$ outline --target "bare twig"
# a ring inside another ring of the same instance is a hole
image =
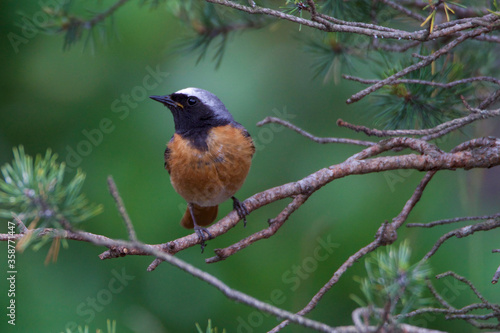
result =
[[[409,32],[376,25],[358,22],[348,22],[339,20],[333,17],[318,13],[314,18],[316,20],[310,20],[284,13],[274,9],[256,6],[247,6],[228,0],[205,0],[208,2],[232,8],[251,14],[260,14],[272,16],[324,31],[352,33],[374,37],[378,37],[387,39],[408,40],[417,40],[424,41],[450,35],[482,25],[494,22],[498,18],[493,14],[489,14],[479,18],[475,17],[445,29],[439,29],[438,25],[432,34],[429,34],[428,29],[419,30],[414,32]],[[481,34],[477,33],[465,38],[472,38]]]
[[[500,277],[500,266],[499,266],[496,271],[494,275],[492,280],[492,284],[496,284],[499,281]]]
[[[296,314],[304,315],[312,310],[321,298],[338,280],[343,273],[351,266],[353,262],[348,262],[352,259],[357,260],[363,256],[381,246],[392,244],[397,238],[397,230],[404,222],[413,208],[420,199],[425,188],[436,172],[432,171],[427,173],[415,190],[413,194],[407,202],[398,216],[394,218],[392,223],[384,223],[378,231],[376,235],[377,239],[357,252],[352,256],[338,269],[330,280],[321,289],[306,306]],[[271,332],[277,332],[286,326],[289,322],[285,321],[274,328]]]
[[[500,213],[496,213],[498,214],[480,216],[476,216],[458,217],[450,219],[446,219],[434,221],[429,223],[410,223],[405,226],[409,227],[418,227],[429,228],[440,225],[444,225],[454,223],[465,221],[474,221],[481,220],[494,219],[500,217]]]
[[[445,169],[489,167],[500,164],[500,144],[493,140],[496,146],[490,148],[488,155],[490,159],[484,159],[484,153],[473,151],[450,153],[440,153],[425,155],[405,155],[378,157],[366,160],[352,160],[320,170],[296,182],[285,184],[254,195],[243,202],[250,212],[268,204],[289,197],[309,193],[318,189],[335,179],[341,178],[348,175],[411,168],[423,171]],[[173,254],[199,243],[199,239],[195,233],[167,243],[158,245],[162,250]],[[211,234],[215,237],[225,233],[237,224],[239,218],[234,210],[217,223],[208,228]],[[122,248],[114,248],[100,255],[101,259],[105,259],[128,255],[141,255],[141,253],[131,252],[124,253]],[[391,140],[400,140],[404,138],[395,138],[384,141],[384,145],[391,146]],[[417,142],[422,140],[410,139]]]
[[[436,330],[423,328],[406,324],[392,324],[388,327],[385,325],[380,327],[370,326],[366,323],[364,319],[371,316],[375,311],[382,315],[383,309],[358,308],[353,311],[352,316],[353,321],[355,325],[355,329],[352,333],[369,332],[394,332],[417,333],[445,333],[445,332]],[[378,330],[383,328],[385,330]]]
[[[403,6],[392,1],[388,0],[381,0],[381,2],[386,4],[398,11],[409,17],[414,19],[420,22],[424,22],[426,18],[423,16]]]
[[[442,278],[450,276],[461,282],[462,282],[468,285],[469,287],[480,300],[487,306],[492,306],[469,280],[464,277],[461,276],[452,271],[447,271],[436,276],[437,279],[442,279]]]
[[[406,203],[401,212],[397,217],[393,219],[392,226],[394,229],[398,229],[406,220],[408,218],[409,214],[416,204],[420,199],[426,187],[434,175],[435,175],[436,171],[430,171],[426,173],[426,174],[419,184],[410,198]]]
[[[477,77],[472,77],[458,80],[446,83],[441,83],[437,82],[414,79],[399,79],[394,81],[389,84],[392,85],[397,85],[402,83],[409,84],[416,84],[433,86],[446,89],[451,88],[458,85],[465,84],[473,82],[490,82],[495,84],[500,85],[500,80],[496,78],[487,76],[479,76]],[[348,75],[343,75],[343,78],[365,84],[374,84],[379,82],[382,80],[370,79],[364,79]]]
[[[363,126],[351,124],[340,119],[337,121],[337,125],[339,126],[348,128],[357,132],[362,132],[370,136],[385,137],[389,136],[412,135],[423,135],[422,140],[427,141],[436,137],[430,137],[430,135],[439,133],[440,135],[444,135],[443,131],[451,128],[456,129],[467,125],[477,120],[500,116],[500,109],[492,110],[473,109],[475,112],[461,118],[457,118],[441,124],[435,127],[428,129],[411,130],[407,129],[403,130],[383,130],[373,129]]]
[[[350,139],[344,138],[322,137],[317,137],[302,129],[294,125],[287,121],[274,117],[267,117],[261,121],[257,123],[257,126],[262,126],[269,123],[276,123],[284,126],[315,142],[323,144],[328,143],[341,143],[358,145],[365,146],[371,146],[375,144],[374,142],[357,140]]]
[[[456,309],[445,300],[439,293],[429,280],[427,280],[427,286],[433,295],[444,308],[422,308],[397,317],[409,317],[429,312],[434,313],[441,313],[445,314],[447,319],[462,319],[479,328],[499,328],[500,325],[479,322],[478,320],[487,320],[494,317],[498,317],[500,313],[500,308],[496,305],[490,303],[480,295],[476,288],[475,288],[471,282],[453,272],[447,272],[436,276],[439,278],[450,275],[467,284],[477,295],[481,296],[482,303],[477,303],[468,305],[460,309]],[[470,312],[479,309],[488,309],[494,312],[486,315],[476,314],[467,314]]]
[[[137,237],[131,220],[127,212],[122,199],[119,193],[115,182],[112,176],[108,176],[107,181],[110,193],[115,201],[118,210],[125,224],[126,229],[130,240],[133,241],[137,241]]]
[[[469,225],[452,231],[447,233],[441,237],[439,239],[430,251],[425,255],[423,259],[426,260],[433,256],[442,244],[449,239],[453,237],[461,238],[469,236],[478,231],[485,231],[493,229],[500,227],[500,220],[492,220],[494,219],[473,225]]]
[[[346,271],[350,267],[361,258],[387,242],[386,237],[386,229],[388,224],[384,223],[379,229],[377,238],[373,241],[359,250],[348,258],[335,272],[330,280],[316,293],[305,307],[296,314],[302,316],[308,313],[315,308],[323,296],[338,282],[340,278]],[[291,321],[285,320],[270,331],[268,333],[275,333],[279,331],[290,323]]]
[[[88,242],[98,246],[115,247],[122,247],[156,257],[171,264],[193,276],[194,276],[220,290],[228,298],[274,315],[279,318],[290,320],[298,324],[323,332],[335,332],[335,329],[324,324],[307,318],[302,317],[281,309],[269,304],[258,300],[237,290],[231,288],[212,275],[199,269],[192,265],[182,260],[160,250],[153,246],[144,244],[136,241],[130,242],[111,239],[106,237],[85,232],[64,230],[46,229],[46,232],[42,231],[43,235],[53,235],[62,238],[78,240]],[[17,239],[21,238],[24,234],[15,234]]]
[[[405,137],[390,138],[392,139],[381,140],[378,144],[365,149],[362,151],[350,157],[346,162],[350,162],[354,160],[363,160],[373,156],[375,156],[387,151],[395,149],[409,148],[423,154],[431,156],[438,156],[443,153],[438,147],[423,140]]]
[[[15,219],[18,226],[20,230],[20,233],[24,234],[28,232],[29,230],[26,226],[18,216],[19,215],[13,214],[13,218]]]
[[[119,0],[111,6],[105,11],[99,14],[98,14],[89,20],[84,22],[84,26],[86,29],[90,29],[94,27],[95,25],[104,20],[111,15],[119,8],[129,1],[130,0]]]
[[[294,198],[292,202],[273,220],[269,221],[269,227],[254,234],[230,246],[223,249],[215,249],[216,256],[206,259],[206,263],[214,263],[225,259],[230,256],[254,243],[259,240],[268,238],[275,234],[293,212],[299,208],[307,199],[310,196],[305,194],[300,194]]]
[[[127,212],[122,199],[119,193],[115,182],[112,176],[108,176],[107,181],[110,193],[115,201],[118,210],[121,215],[126,227],[130,241],[137,241],[137,237],[131,220]]]
[[[464,33],[452,41],[414,65],[409,66],[399,72],[394,74],[351,96],[347,101],[348,104],[358,101],[365,97],[369,94],[383,87],[383,86],[391,84],[400,78],[411,72],[426,66],[430,64],[466,40],[480,35],[491,30],[493,28],[484,27],[477,28],[468,32]]]
[[[80,231],[77,233],[72,231],[60,229],[50,228],[40,228],[36,229],[28,230],[27,232],[31,231],[36,232],[37,237],[40,238],[45,236],[56,237],[63,239],[88,242],[89,237],[93,239],[100,240],[103,242],[112,241],[112,239],[104,236],[86,232]],[[19,240],[25,236],[25,232],[12,235],[6,234],[0,234],[0,241],[15,240]]]
[[[406,155],[377,157],[365,160],[354,159],[322,169],[298,181],[286,184],[258,193],[247,199],[243,203],[250,212],[263,206],[282,199],[308,193],[318,189],[334,180],[351,175],[362,174],[400,169],[415,169],[421,171],[432,171],[445,169],[474,168],[488,168],[500,164],[500,141],[495,139],[486,139],[490,142],[487,153],[475,150],[451,153],[433,153],[421,155],[410,154]],[[173,254],[200,243],[196,234],[191,234],[164,244],[154,245],[158,249]],[[233,211],[217,223],[208,228],[212,235],[216,237],[225,233],[236,225],[239,219],[237,213]],[[127,255],[146,255],[139,250],[120,247],[114,247],[100,255],[101,259],[115,258]],[[404,138],[395,138],[383,141],[384,147],[389,147]],[[406,138],[405,143],[414,141],[417,145],[421,140]],[[65,234],[60,237],[74,239],[71,234]],[[3,235],[0,235],[0,240],[6,240],[8,235],[2,239]],[[45,229],[45,233],[50,231]]]

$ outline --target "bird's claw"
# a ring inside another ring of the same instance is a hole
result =
[[[193,227],[200,240],[201,252],[202,253],[204,252],[204,248],[206,247],[204,232],[205,233],[208,235],[208,240],[213,238],[212,234],[209,232],[207,228],[201,227],[197,225]]]
[[[232,198],[233,202],[233,208],[237,213],[240,219],[243,219],[244,223],[244,227],[246,227],[247,219],[246,221],[246,216],[249,215],[249,211],[248,210],[243,203],[239,201],[236,197],[233,196]]]

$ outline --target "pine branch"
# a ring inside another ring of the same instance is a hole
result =
[[[496,304],[493,304],[486,299],[470,281],[452,271],[450,271],[437,275],[436,278],[439,279],[450,276],[459,281],[467,285],[481,301],[481,303],[470,304],[462,308],[458,309],[449,304],[436,289],[428,279],[427,286],[435,298],[440,303],[443,308],[439,308],[427,307],[419,309],[403,315],[397,316],[397,318],[406,318],[428,313],[440,313],[445,314],[447,319],[461,319],[480,329],[496,329],[500,328],[500,324],[496,324],[482,321],[488,321],[489,319],[496,318],[500,315],[500,306]],[[490,310],[491,312],[487,314],[471,314],[471,312],[476,310]]]
[[[459,217],[450,219],[446,219],[434,221],[430,223],[411,223],[407,224],[407,227],[416,227],[431,228],[435,226],[448,224],[466,221],[471,221],[484,220],[500,218],[500,213],[496,213],[498,214],[479,216],[475,216]]]
[[[342,275],[359,259],[378,248],[393,243],[397,238],[397,229],[402,226],[417,203],[433,175],[440,170],[447,170],[494,167],[500,164],[500,140],[493,138],[479,138],[462,143],[447,153],[423,140],[404,137],[397,137],[374,143],[363,151],[349,158],[345,162],[322,169],[296,182],[285,184],[256,194],[242,202],[249,212],[281,199],[291,197],[295,199],[272,222],[269,227],[224,250],[216,250],[217,257],[207,259],[207,263],[224,259],[259,240],[272,236],[299,207],[316,191],[334,180],[351,175],[362,174],[400,169],[414,169],[428,172],[400,213],[391,223],[383,223],[377,231],[375,240],[368,244],[348,258],[336,271],[328,282],[319,290],[302,310],[295,314],[270,306],[240,292],[230,288],[214,277],[172,256],[176,253],[201,242],[195,233],[164,244],[150,245],[137,242],[132,223],[125,210],[117,189],[110,182],[110,190],[124,219],[132,241],[128,242],[110,239],[104,236],[74,230],[73,225],[62,217],[58,217],[58,223],[65,229],[41,228],[30,230],[24,227],[24,223],[18,221],[21,233],[16,235],[0,234],[0,240],[19,240],[34,232],[34,238],[43,238],[47,236],[58,239],[69,239],[88,242],[100,246],[104,246],[110,249],[100,255],[101,260],[130,255],[145,255],[157,258],[150,268],[154,269],[159,262],[166,261],[207,282],[220,290],[228,297],[286,320],[272,331],[277,331],[289,323],[293,322],[327,332],[343,332],[343,328],[336,329],[307,319],[302,316],[315,308],[320,300],[339,280]],[[217,223],[208,228],[214,237],[220,236],[236,225],[239,220],[237,213],[233,211]],[[397,148],[409,148],[416,151],[420,154],[374,157],[384,152]],[[459,237],[467,236],[478,230],[487,230],[498,227],[492,224],[461,231],[453,235]],[[299,133],[307,133],[300,129],[291,127]]]
[[[96,15],[92,18],[82,22],[85,29],[91,29],[97,24],[103,21],[109,17],[113,14],[122,6],[128,2],[130,0],[118,0],[118,1],[103,12]]]
[[[387,78],[378,82],[371,86],[351,96],[346,102],[350,104],[360,100],[370,94],[386,85],[394,84],[397,80],[411,72],[429,65],[440,57],[448,52],[466,40],[480,35],[491,30],[491,28],[483,27],[475,29],[463,34],[429,56],[425,57],[422,61],[410,66]]]
[[[465,126],[478,120],[491,118],[500,116],[500,109],[488,111],[487,110],[473,109],[474,112],[464,117],[451,120],[441,124],[433,128],[427,129],[412,130],[408,129],[400,130],[385,130],[371,129],[364,126],[350,124],[340,119],[337,121],[337,125],[341,127],[345,127],[353,130],[357,132],[363,132],[367,135],[372,136],[382,137],[404,135],[412,135],[425,136],[421,139],[427,141],[429,136],[435,134],[444,135],[450,131],[444,132],[450,128],[454,130]]]
[[[323,138],[317,137],[302,129],[284,120],[274,117],[267,117],[256,124],[260,127],[266,124],[272,123],[276,123],[286,127],[313,141],[321,144],[332,143],[340,143],[357,145],[364,146],[371,146],[375,144],[374,142],[357,140],[345,138],[331,138],[333,137]]]

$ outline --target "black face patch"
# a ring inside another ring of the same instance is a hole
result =
[[[216,112],[208,105],[204,104],[198,97],[175,93],[169,96],[175,102],[183,106],[167,105],[172,112],[174,119],[176,133],[189,140],[192,145],[199,150],[206,151],[208,148],[206,141],[209,130],[214,127],[230,124],[231,120],[218,117]]]

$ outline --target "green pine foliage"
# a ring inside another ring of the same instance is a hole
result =
[[[311,61],[310,65],[313,72],[313,77],[322,79],[325,84],[333,80],[335,84],[341,83],[341,75],[346,72],[351,73],[356,73],[356,64],[354,60],[364,59],[368,56],[366,47],[357,47],[353,48],[352,45],[359,45],[360,42],[366,45],[368,41],[368,37],[349,34],[343,34],[336,32],[331,33],[315,32],[312,34],[300,34],[299,36],[304,45],[303,50],[311,55]]]
[[[380,37],[350,33],[326,32],[308,28],[303,30],[300,25],[290,31],[300,36],[299,41],[310,56],[309,61],[315,78],[322,79],[325,83],[332,81],[337,85],[342,83],[341,74],[355,74],[359,67],[370,65],[378,79],[382,79],[420,60],[411,56],[415,48],[397,51],[399,47],[404,46],[408,41],[384,40]],[[429,128],[462,115],[465,109],[460,100],[462,94],[471,103],[479,96],[487,95],[490,89],[482,83],[470,83],[447,89],[426,85],[401,83],[378,90],[374,101],[368,109],[372,115],[374,125],[390,129],[414,129]],[[220,66],[232,35],[238,32],[266,27],[272,22],[285,22],[265,15],[253,15],[234,9],[200,0],[141,0],[138,5],[146,5],[154,9],[162,5],[185,24],[191,32],[187,35],[180,36],[176,50],[197,55],[197,63],[209,57],[216,67]],[[434,19],[439,13],[447,22],[458,18],[452,8],[462,8],[486,6],[496,13],[499,7],[496,0],[482,1],[463,0],[459,2],[431,0],[426,6],[408,6],[423,18],[422,22],[407,17],[381,1],[363,0],[340,1],[336,0],[315,0],[314,4],[318,13],[330,16],[331,22],[348,21],[356,25],[371,24],[411,31],[434,27]],[[53,7],[46,7],[41,9],[52,18],[41,28],[45,33],[64,34],[64,48],[68,48],[82,40],[93,49],[97,39],[103,44],[114,34],[113,19],[120,7],[129,3],[123,0],[118,0],[104,8],[101,2],[92,8],[73,0],[66,0]],[[468,41],[431,65],[408,74],[404,78],[443,83],[479,75],[498,76],[497,45],[478,41]],[[310,19],[308,1],[286,0],[275,2],[257,0],[257,5]],[[439,39],[435,41],[427,41],[418,45],[420,55],[428,55],[440,48],[447,41]],[[235,1],[240,4],[248,6],[248,1]],[[28,20],[29,15],[24,15],[23,22]]]
[[[64,179],[65,175],[65,163],[57,163],[57,156],[48,149],[45,155],[37,155],[34,159],[25,153],[23,146],[13,149],[14,159],[11,164],[4,165],[0,170],[4,179],[0,179],[0,217],[11,219],[14,214],[20,217],[23,222],[36,221],[36,226],[60,228],[60,221],[66,221],[70,223],[80,223],[102,212],[102,206],[90,203],[81,191],[86,176],[81,170],[77,171],[75,176],[65,184]]]
[[[373,95],[374,100],[373,109],[376,113],[376,125],[389,129],[417,129],[434,127],[442,123],[464,115],[460,96],[465,95],[472,90],[472,86],[467,84],[458,85],[452,88],[443,88],[430,85],[415,83],[399,83],[394,85],[387,86],[377,94]],[[464,78],[463,64],[457,63],[444,65],[442,61],[438,61],[435,66],[436,72],[432,73],[433,67],[429,66],[414,71],[405,76],[406,79],[445,83]],[[400,62],[397,66],[390,68],[386,71],[379,74],[379,79],[384,79],[411,65],[407,62]]]
[[[396,13],[392,8],[378,1],[375,2],[371,0],[352,0],[348,1],[328,0],[321,1],[316,1],[318,7],[321,12],[341,20],[370,23],[375,19],[379,24],[383,25],[392,19]]]
[[[423,295],[426,288],[426,280],[430,277],[431,271],[426,262],[420,262],[413,265],[410,264],[411,250],[406,240],[397,248],[394,246],[390,246],[385,249],[380,249],[365,260],[365,265],[367,276],[362,278],[356,278],[360,284],[364,299],[355,295],[350,297],[363,307],[371,307],[381,309],[388,309],[391,316],[408,313],[412,310],[427,305],[431,302],[430,298],[425,298]]]
[[[177,49],[185,53],[198,53],[197,63],[203,60],[207,55],[211,46],[215,47],[215,52],[212,58],[216,65],[216,68],[220,66],[224,55],[229,38],[234,32],[250,29],[257,29],[263,27],[267,21],[264,17],[249,15],[220,6],[202,1],[191,0],[179,2],[177,5],[172,5],[173,13],[183,21],[187,26],[191,28],[192,33],[180,39]]]

